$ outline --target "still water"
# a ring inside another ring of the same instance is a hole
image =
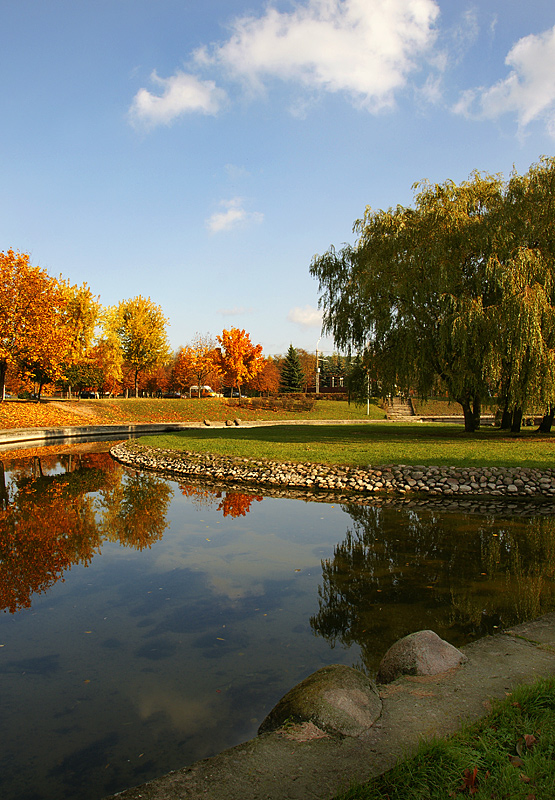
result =
[[[151,779],[254,736],[263,718],[287,690],[319,667],[332,663],[355,665],[373,675],[384,652],[399,636],[428,627],[456,645],[555,608],[555,521],[550,516],[486,515],[441,512],[437,509],[308,502],[185,485],[122,468],[99,446],[87,445],[59,451],[22,452],[15,457],[0,454],[0,754],[0,798],[10,800],[92,800]]]

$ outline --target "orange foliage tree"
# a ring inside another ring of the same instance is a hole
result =
[[[209,383],[213,385],[219,381],[220,370],[216,341],[210,336],[197,333],[190,345],[180,348],[175,361],[173,372],[174,383],[182,390],[188,386],[194,385],[201,387]],[[201,396],[200,390],[197,396]]]
[[[276,363],[272,357],[264,359],[262,368],[255,376],[252,380],[248,381],[247,385],[247,389],[258,393],[267,395],[275,393],[279,390],[280,380],[280,371]]]
[[[46,271],[30,264],[29,255],[9,251],[0,255],[0,402],[4,397],[6,375],[9,369],[16,369],[24,378],[35,379],[41,384],[63,374],[62,365],[71,349],[71,339],[64,317],[68,299],[64,286],[49,276]]]
[[[264,359],[262,355],[262,345],[253,345],[250,339],[250,335],[243,330],[232,327],[229,331],[224,329],[221,336],[216,337],[221,346],[218,350],[218,364],[223,376],[224,385],[236,388],[240,391],[242,385],[254,379],[264,366]]]

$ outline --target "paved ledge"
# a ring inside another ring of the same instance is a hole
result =
[[[290,731],[287,727],[265,734],[188,767],[170,773],[158,779],[111,796],[120,800],[244,800],[327,800],[350,786],[352,781],[365,781],[388,770],[400,759],[415,752],[420,740],[454,733],[464,722],[476,720],[488,714],[491,698],[501,699],[519,684],[533,682],[536,678],[555,674],[555,612],[492,637],[487,637],[462,648],[469,661],[457,669],[432,677],[403,677],[386,686],[379,686],[382,705],[381,718],[360,737],[335,738],[318,730]]]
[[[124,437],[163,432],[177,431],[193,427],[198,427],[198,423],[160,423],[156,424],[125,424],[98,426],[71,426],[52,428],[12,429],[0,430],[0,445],[16,445],[20,443],[35,442],[48,443],[63,439],[84,438],[112,438],[120,436]]]

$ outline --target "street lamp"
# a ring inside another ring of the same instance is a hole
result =
[[[320,337],[316,345],[316,364],[315,387],[315,394],[318,395],[319,393],[319,379],[320,371],[318,357],[318,348],[322,337]]]

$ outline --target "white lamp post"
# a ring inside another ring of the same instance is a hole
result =
[[[315,387],[315,394],[318,395],[319,393],[319,378],[320,372],[318,356],[318,348],[322,337],[320,337],[317,343],[316,348],[316,364]]]

